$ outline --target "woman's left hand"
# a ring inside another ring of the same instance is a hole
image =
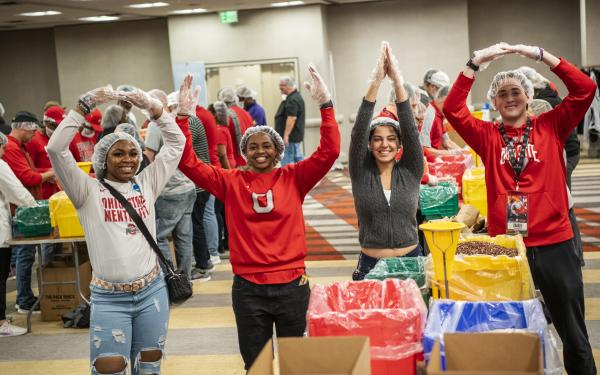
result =
[[[322,78],[313,65],[309,65],[309,72],[311,80],[311,83],[307,82],[304,83],[305,88],[310,92],[312,98],[320,105],[324,104],[330,101],[331,97],[329,92]]]
[[[189,73],[184,79],[180,88],[179,93],[178,115],[183,115],[190,116],[195,115],[195,110],[200,92],[200,88],[199,86],[192,90],[192,86],[193,76]]]
[[[508,51],[515,53],[523,57],[531,58],[532,59],[538,61],[541,59],[541,49],[536,46],[531,46],[520,44],[516,45],[510,45],[503,47]]]
[[[153,119],[156,119],[162,115],[163,109],[163,104],[156,98],[155,98],[146,92],[138,88],[133,91],[127,92],[122,91],[118,93],[123,96],[125,101],[127,100],[140,109],[147,110],[150,114]]]
[[[395,56],[393,55],[392,50],[390,45],[386,43],[385,48],[385,58],[386,56],[385,72],[392,82],[393,87],[397,88],[403,85],[404,81],[403,82],[403,77],[400,71],[399,67],[398,62]]]

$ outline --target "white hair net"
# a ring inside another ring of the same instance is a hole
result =
[[[277,153],[276,160],[278,161],[282,160],[285,148],[284,142],[280,135],[272,128],[268,126],[264,125],[262,126],[256,126],[248,128],[244,134],[240,142],[240,148],[242,152],[244,159],[248,160],[247,159],[247,143],[251,136],[256,134],[261,133],[265,134],[270,137],[276,149]]]
[[[5,110],[1,102],[0,105],[0,117],[4,116],[5,112]]]
[[[417,87],[411,83],[405,82],[403,86],[406,92],[408,99],[417,99],[418,101],[417,91]],[[390,91],[389,98],[389,102],[392,103],[396,102],[396,95],[395,90],[393,87]]]
[[[376,118],[372,120],[369,126],[369,142],[371,139],[372,135],[376,128],[383,126],[389,126],[393,128],[397,135],[398,139],[401,139],[401,132],[399,122],[391,118],[382,116]]]
[[[254,98],[254,91],[245,86],[240,86],[236,91],[237,96],[243,98]]]
[[[516,70],[506,71],[497,73],[494,77],[491,84],[487,94],[487,97],[491,104],[494,110],[495,109],[494,100],[498,92],[502,87],[508,83],[516,83],[521,86],[527,97],[530,104],[533,99],[534,92],[533,85],[529,79],[521,72]]]
[[[145,149],[145,144],[143,140],[141,138],[135,126],[129,123],[121,123],[115,128],[115,132],[123,132],[128,134],[135,138],[136,140],[139,144],[142,149]]]
[[[11,128],[14,129],[31,130],[35,130],[39,129],[39,127],[37,123],[33,122],[12,122],[11,124]]]
[[[5,145],[7,144],[8,140],[8,138],[4,134],[0,132],[0,146]]]
[[[179,101],[179,93],[178,91],[174,91],[167,96],[167,106],[170,107],[177,105],[178,105]]]
[[[541,99],[533,99],[530,106],[530,110],[534,113],[535,116],[538,116],[544,113],[549,111],[553,108],[549,102],[545,100]]]
[[[139,170],[142,159],[142,151],[140,145],[135,139],[135,138],[128,134],[123,132],[116,132],[105,136],[98,141],[94,148],[94,152],[92,156],[92,164],[97,178],[101,179],[105,178],[107,166],[106,161],[109,150],[114,146],[114,144],[120,141],[128,141],[133,143],[138,153],[138,166],[136,171],[136,175]]]
[[[445,73],[441,71],[437,71],[430,76],[428,81],[426,82],[428,83],[435,86],[440,87],[446,86],[450,84],[450,80],[449,76]]]
[[[221,90],[218,95],[218,99],[224,102],[229,105],[232,104],[237,103],[237,96],[232,88],[228,87],[222,89]]]
[[[438,72],[440,70],[432,68],[427,70],[424,76],[423,81],[424,84],[429,83],[429,81],[431,77],[434,73]]]
[[[213,107],[215,111],[215,117],[218,124],[226,126],[228,125],[228,119],[227,108],[226,104],[222,101],[217,101],[213,103]]]
[[[101,123],[102,129],[110,129],[115,128],[119,124],[120,124],[124,114],[124,108],[118,105],[110,105],[105,111],[102,117]]]
[[[522,72],[532,83],[534,89],[542,89],[546,87],[549,81],[534,69],[527,66],[523,66],[515,70]]]

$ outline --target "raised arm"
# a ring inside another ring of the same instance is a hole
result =
[[[90,178],[84,172],[79,169],[73,156],[69,150],[69,146],[73,138],[85,121],[85,114],[91,112],[96,106],[119,98],[118,94],[113,90],[111,86],[105,86],[93,90],[81,96],[74,110],[71,110],[68,115],[61,123],[55,131],[46,148],[55,173],[63,188],[76,208],[81,207],[87,198],[89,189],[87,188],[91,182]]]
[[[313,100],[320,106],[322,121],[320,129],[320,143],[316,151],[308,158],[296,164],[297,178],[302,196],[305,196],[325,175],[330,169],[340,153],[340,136],[339,127],[336,121],[330,94],[324,82],[314,66],[310,65],[309,68],[311,83],[305,82],[305,86],[310,93]]]
[[[385,63],[386,59],[385,52],[385,48],[386,42],[382,42],[379,56],[370,78],[367,91],[359,108],[357,115],[351,134],[351,139],[349,153],[349,168],[350,176],[356,176],[363,167],[363,163],[368,153],[369,126],[372,119],[376,98],[381,84],[386,75],[385,68]]]

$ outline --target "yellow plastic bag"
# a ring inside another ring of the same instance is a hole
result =
[[[462,194],[464,203],[471,205],[477,208],[482,216],[487,216],[487,193],[485,181],[485,168],[475,168],[467,170],[463,175]]]
[[[64,191],[61,191],[56,193],[49,198],[49,206],[51,223],[52,227],[58,227],[59,236],[62,238],[67,237],[80,237],[84,236],[84,231],[81,225],[74,206]]]

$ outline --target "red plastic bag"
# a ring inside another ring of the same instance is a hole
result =
[[[315,285],[312,290],[307,316],[308,336],[369,336],[371,348],[372,374],[414,374],[416,362],[422,352],[422,336],[426,320],[427,310],[416,283],[412,280],[387,279],[383,281],[369,280],[354,282],[340,282],[327,285]]]

